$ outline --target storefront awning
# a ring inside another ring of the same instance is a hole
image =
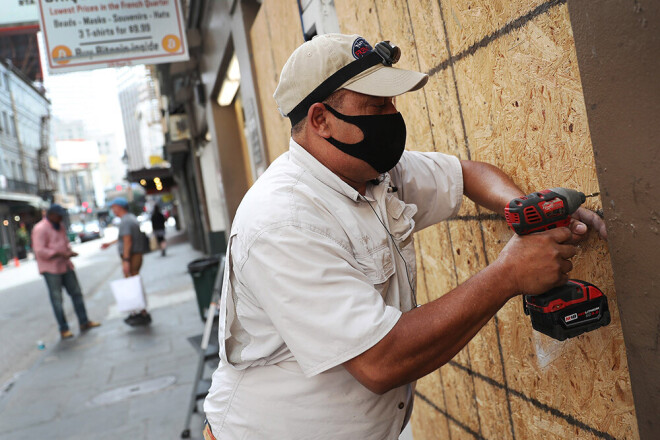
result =
[[[151,168],[145,168],[128,172],[128,179],[130,182],[139,183],[145,190],[149,194],[156,194],[162,192],[169,192],[172,187],[175,186],[172,170],[170,167],[153,167]]]
[[[28,204],[38,209],[45,208],[49,207],[49,203],[41,198],[35,195],[26,194],[20,193],[8,192],[0,191],[0,202],[8,202]]]

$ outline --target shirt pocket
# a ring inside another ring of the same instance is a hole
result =
[[[406,264],[407,275],[413,287],[416,285],[416,264],[414,240],[415,222],[413,218],[417,212],[417,206],[413,204],[407,204],[392,194],[387,194],[386,199],[386,207],[391,234],[400,253]]]
[[[407,204],[393,195],[388,193],[385,200],[389,226],[389,230],[399,247],[405,247],[412,241],[412,237],[415,227],[415,222],[413,218],[417,211],[417,206],[413,204]]]
[[[390,282],[390,280],[395,271],[394,265],[391,252],[386,242],[372,250],[367,250],[365,254],[355,256],[356,260],[364,273],[378,291],[384,297]]]

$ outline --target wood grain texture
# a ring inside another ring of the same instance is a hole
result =
[[[291,126],[288,119],[281,116],[278,110],[273,95],[277,86],[282,68],[291,53],[303,42],[301,26],[296,0],[266,0],[260,9],[250,31],[250,37],[254,54],[254,66],[264,131],[265,145],[268,157],[271,162],[284,152],[288,151]]]
[[[545,0],[446,0],[441,2],[443,6],[450,46],[453,54],[457,54],[465,50],[472,45],[518,18],[528,13],[544,3]]]

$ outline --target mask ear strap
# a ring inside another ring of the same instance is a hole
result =
[[[336,117],[341,120],[352,125],[355,125],[362,133],[365,138],[366,136],[365,131],[359,126],[350,122],[352,116],[345,115],[339,112],[326,103],[322,103],[328,111]],[[356,144],[347,144],[336,139],[331,136],[325,140],[338,148],[342,149]]]
[[[344,115],[340,113],[329,105],[325,103],[323,103],[324,107],[337,118],[346,121],[347,119],[347,115]]]

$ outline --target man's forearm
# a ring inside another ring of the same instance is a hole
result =
[[[439,299],[403,314],[393,329],[379,343],[356,358],[344,364],[349,371],[364,385],[374,392],[381,393],[418,379],[442,366],[458,353],[505,303],[515,293],[504,272],[490,266]]]
[[[482,162],[461,160],[461,164],[463,173],[464,189],[464,194],[469,198],[479,205],[500,214],[504,214],[504,208],[508,202],[514,198],[524,195],[524,192],[514,183],[510,177],[498,168],[492,165]]]
[[[32,249],[34,250],[36,257],[43,260],[47,260],[53,258],[57,256],[57,252],[53,249],[49,248],[47,244],[48,243],[44,235],[36,230],[32,234]]]
[[[123,243],[123,252],[122,257],[123,261],[130,260],[131,253],[132,241],[131,236],[127,235],[122,237]]]

